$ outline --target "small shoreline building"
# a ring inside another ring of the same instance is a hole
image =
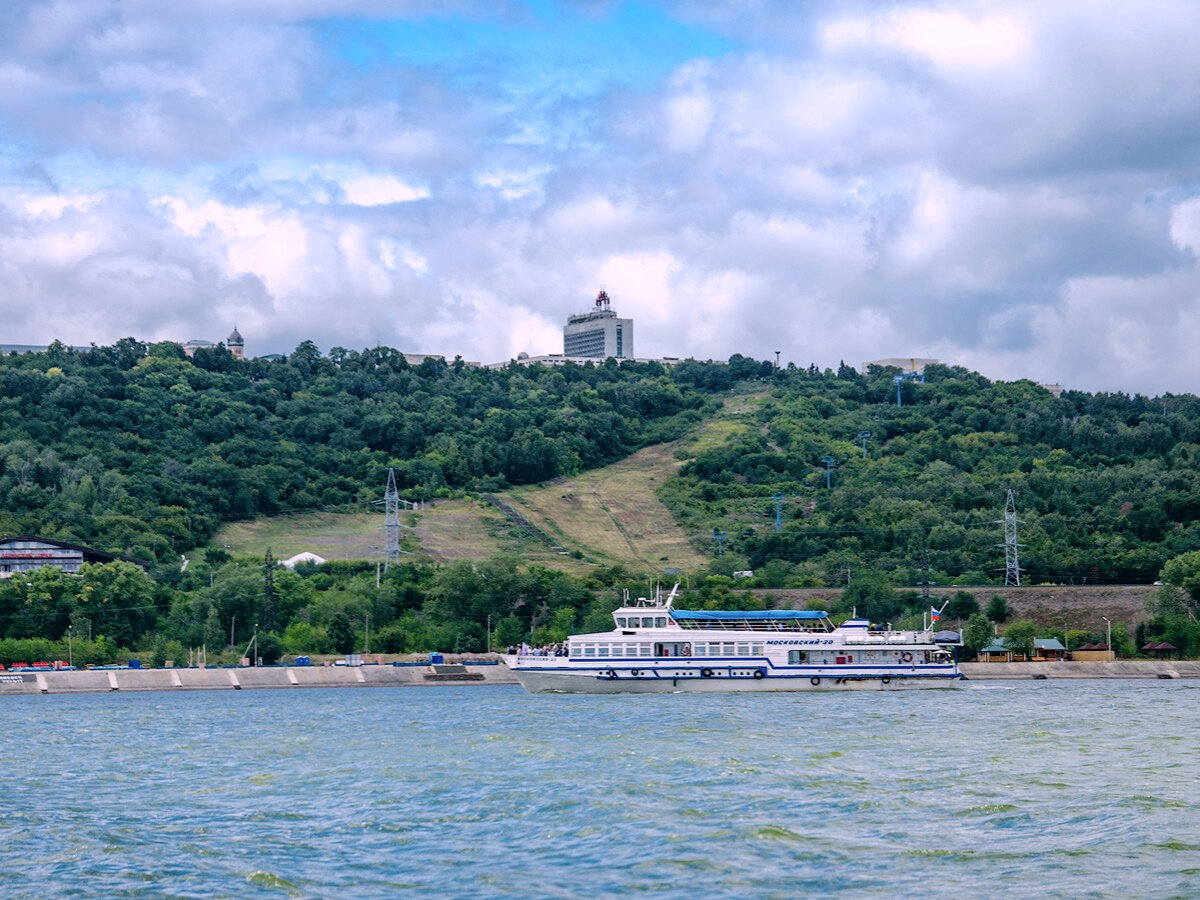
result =
[[[0,538],[0,578],[8,578],[14,575],[47,567],[54,567],[71,574],[77,573],[85,563],[103,564],[120,560],[133,563],[147,570],[150,564],[144,561],[108,553],[77,545],[52,539],[29,535],[18,535]]]

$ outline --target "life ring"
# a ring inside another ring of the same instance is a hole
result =
[[[705,678],[713,677],[713,672],[710,668],[705,668],[701,670],[701,676]]]
[[[906,651],[901,654],[901,661],[904,663],[913,663],[913,653]]]
[[[640,675],[640,670],[636,669],[632,669],[630,673],[632,677],[636,677]]]
[[[820,677],[814,676],[810,679],[810,683],[814,686],[819,685],[821,681]]]
[[[754,670],[753,677],[757,680],[762,680],[765,676],[765,671],[760,668]]]
[[[884,675],[881,679],[882,684],[886,685],[890,683],[891,679],[889,675]]]

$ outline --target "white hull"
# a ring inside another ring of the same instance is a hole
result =
[[[529,693],[549,692],[602,694],[629,693],[724,692],[778,692],[848,690],[906,690],[956,687],[961,676],[949,666],[944,672],[865,674],[848,672],[777,674],[754,678],[752,668],[731,676],[723,673],[706,677],[699,671],[679,674],[639,670],[639,676],[620,671],[615,678],[604,671],[573,672],[562,669],[529,668],[517,666],[513,673]]]

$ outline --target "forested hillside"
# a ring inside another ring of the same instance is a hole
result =
[[[709,572],[692,573],[684,604],[728,605],[731,571],[754,569],[750,586],[850,585],[839,602],[883,616],[921,616],[915,598],[898,595],[890,585],[995,583],[1004,576],[1002,510],[1009,489],[1017,498],[1023,577],[1036,582],[1088,584],[1155,580],[1170,560],[1179,572],[1166,578],[1200,597],[1200,472],[1200,401],[1190,395],[1152,398],[1068,391],[1058,398],[1031,382],[995,383],[963,369],[931,366],[924,382],[902,381],[898,406],[894,370],[784,368],[734,355],[727,363],[644,364],[482,369],[430,359],[414,367],[391,348],[321,351],[306,341],[284,360],[234,360],[222,347],[185,358],[179,345],[124,341],[78,353],[56,344],[48,352],[0,357],[0,534],[39,534],[149,561],[152,575],[127,562],[87,567],[79,578],[44,569],[0,583],[0,663],[22,655],[110,662],[119,645],[179,660],[187,647],[227,648],[231,658],[257,633],[266,659],[283,652],[454,650],[477,650],[522,639],[559,640],[573,629],[607,627],[606,611],[625,588],[641,593],[659,573],[597,568],[584,580],[509,559],[438,564],[412,556],[377,580],[374,560],[280,571],[271,562],[210,546],[182,570],[178,554],[207,545],[221,522],[302,510],[371,508],[393,466],[405,498],[501,490],[603,466],[644,446],[683,437],[717,410],[733,386],[751,382],[756,401],[724,440],[679,444],[682,467],[659,488],[659,496],[712,561]],[[1173,588],[1157,601],[1154,633],[1200,651],[1190,597]]]
[[[726,533],[725,551],[735,557],[725,565],[740,565],[792,583],[845,584],[848,573],[885,573],[896,584],[918,584],[927,576],[937,582],[986,583],[1004,575],[1003,520],[1007,490],[1013,490],[1019,517],[1020,562],[1026,581],[1069,584],[1153,581],[1169,558],[1200,547],[1200,402],[1192,395],[1151,398],[1067,391],[1058,398],[1031,382],[995,383],[960,368],[929,366],[924,382],[904,381],[899,405],[892,370],[871,371],[866,377],[844,366],[837,372],[798,371],[781,378],[759,417],[761,429],[693,458],[661,493],[678,517],[699,531],[716,528]],[[775,494],[782,494],[780,531],[775,531]]]
[[[47,352],[0,358],[0,534],[29,533],[68,540],[143,559],[172,560],[183,550],[204,544],[221,521],[369,502],[382,496],[388,466],[394,466],[401,491],[411,500],[449,489],[493,490],[604,465],[648,444],[678,436],[697,420],[710,397],[684,379],[669,377],[660,366],[478,369],[430,358],[413,368],[397,350],[378,348],[357,352],[336,348],[325,355],[306,341],[283,361],[236,360],[223,348],[199,351],[189,361],[176,343],[147,345],[128,339],[79,353],[56,344]]]

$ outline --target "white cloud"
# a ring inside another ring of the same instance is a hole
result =
[[[362,175],[346,179],[342,184],[348,202],[360,206],[375,206],[407,202],[427,198],[431,195],[427,188],[412,186],[392,176],[384,175]]]
[[[286,351],[308,337],[325,346],[392,345],[483,360],[561,350],[561,323],[605,285],[620,313],[634,317],[637,353],[725,358],[734,353],[825,365],[896,355],[931,355],[1000,377],[1032,377],[1084,387],[1187,391],[1200,373],[1190,360],[1200,324],[1200,116],[1200,7],[1176,0],[1148,5],[968,1],[964,3],[675,5],[662,8],[694,27],[719,29],[728,49],[696,56],[641,90],[620,87],[563,101],[552,70],[527,77],[504,68],[506,56],[442,48],[414,65],[399,15],[434,21],[445,9],[375,0],[230,0],[181,6],[140,0],[12,0],[0,36],[0,306],[11,341],[223,336],[236,320],[252,352]],[[325,16],[374,16],[401,35],[368,63],[341,52]],[[500,21],[488,4],[469,4],[459,26],[493,27],[497,40],[548,41],[536,18]]]
[[[1031,41],[1028,25],[1011,8],[998,11],[985,10],[975,17],[957,8],[933,8],[917,6],[909,8],[885,8],[870,16],[858,16],[832,20],[821,28],[821,37],[826,47],[833,52],[850,49],[876,51],[895,51],[915,55],[952,74],[964,71],[1009,69],[1022,63],[1029,52]]]

